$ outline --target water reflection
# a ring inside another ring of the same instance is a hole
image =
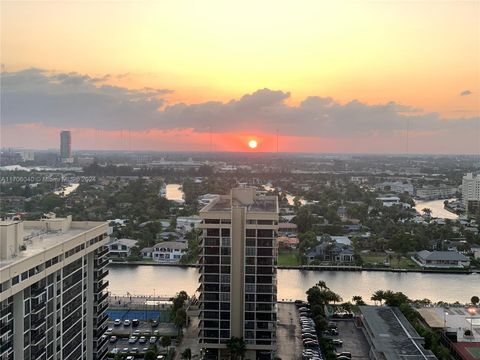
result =
[[[480,274],[462,275],[456,274],[399,273],[389,272],[345,272],[321,271],[278,270],[278,299],[302,299],[306,297],[305,291],[320,280],[325,281],[330,288],[341,295],[345,301],[350,300],[355,295],[359,295],[369,302],[372,293],[379,289],[403,292],[412,299],[419,299],[428,298],[433,301],[461,302],[466,303],[477,290],[480,279]],[[170,296],[182,290],[190,294],[194,293],[198,287],[199,274],[196,268],[189,268],[158,266],[132,266],[116,265],[110,267],[109,281],[110,281],[109,291],[119,295],[129,293],[139,295],[153,295],[153,289],[156,288],[156,294]]]
[[[458,215],[449,211],[444,208],[444,201],[446,200],[451,201],[456,199],[440,199],[442,200],[420,201],[415,201],[415,209],[420,213],[422,213],[422,210],[426,208],[430,209],[432,217],[448,219],[457,219]]]
[[[167,185],[166,186],[166,198],[169,200],[181,203],[185,202],[184,201],[184,193],[180,184],[169,184]]]

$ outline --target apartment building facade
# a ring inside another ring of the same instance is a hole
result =
[[[219,359],[229,359],[226,344],[231,337],[244,338],[247,351],[244,359],[273,359],[276,342],[276,320],[277,284],[276,271],[277,251],[276,240],[278,228],[278,200],[276,196],[257,196],[255,188],[237,188],[232,190],[230,195],[220,196],[204,207],[199,213],[202,220],[203,238],[201,243],[200,268],[200,322],[199,340],[204,348],[216,352]]]
[[[467,173],[462,180],[462,200],[468,213],[476,213],[480,208],[480,173],[475,176],[471,173]]]
[[[54,218],[35,221],[0,221],[0,360],[58,359],[89,360],[105,359],[107,352],[107,336],[102,336],[107,327],[107,290],[108,283],[105,279],[109,271],[105,269],[107,262],[108,223],[98,222],[76,222],[69,218]]]

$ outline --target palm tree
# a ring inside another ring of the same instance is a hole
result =
[[[385,298],[385,292],[382,290],[378,290],[373,293],[371,299],[372,300],[376,303],[378,301],[379,301],[381,306],[382,302]]]
[[[366,305],[364,301],[363,300],[362,296],[356,295],[352,297],[352,301],[358,306]]]
[[[422,211],[424,214],[425,215],[429,217],[430,216],[432,211],[431,210],[430,208],[426,208],[422,209]]]
[[[325,281],[320,280],[316,285],[318,287],[323,290],[325,290],[330,289],[327,286]]]
[[[231,359],[234,360],[239,358],[242,359],[244,358],[246,350],[246,344],[243,338],[233,337],[231,337],[227,342],[226,346],[230,353]]]

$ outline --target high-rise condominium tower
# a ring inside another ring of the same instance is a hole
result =
[[[480,207],[480,173],[475,176],[471,173],[467,173],[462,180],[462,199],[466,209],[469,214],[474,214],[479,211]]]
[[[60,157],[63,159],[67,159],[71,158],[72,154],[71,151],[71,132],[69,131],[62,131],[60,134]]]
[[[108,260],[104,257],[108,251],[106,247],[108,223],[98,222],[80,222],[72,221],[70,216],[66,218],[51,217],[37,221],[0,221],[0,360],[40,359],[75,360],[82,359],[89,360],[104,359],[107,353],[107,337],[101,338],[107,327],[107,290],[108,282],[105,278],[109,271],[105,269]]]
[[[218,354],[220,359],[227,358],[226,342],[232,337],[244,338],[247,350],[246,359],[272,359],[276,341],[276,305],[277,297],[276,264],[277,255],[276,242],[276,235],[278,227],[278,200],[276,196],[257,196],[254,188],[234,188],[230,195],[218,197],[200,211],[202,219],[203,236],[200,259],[200,328],[199,339],[204,347]]]

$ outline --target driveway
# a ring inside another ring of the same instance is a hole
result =
[[[303,346],[301,339],[301,334],[299,320],[299,315],[296,307],[294,303],[278,303],[277,324],[277,356],[282,360],[296,360],[301,359],[301,357]]]
[[[198,317],[199,311],[197,310],[189,310],[188,315],[190,318],[190,324],[184,332],[183,338],[177,348],[175,358],[177,360],[181,359],[181,354],[186,348],[190,348],[192,353],[192,359],[199,359],[200,351],[201,347],[198,340],[198,331],[199,321]]]
[[[336,321],[337,327],[339,334],[338,338],[343,341],[343,345],[340,347],[338,347],[338,351],[344,351],[352,353],[352,359],[359,360],[369,360],[369,353],[370,347],[361,329],[357,329],[354,324],[353,320],[340,320]]]

